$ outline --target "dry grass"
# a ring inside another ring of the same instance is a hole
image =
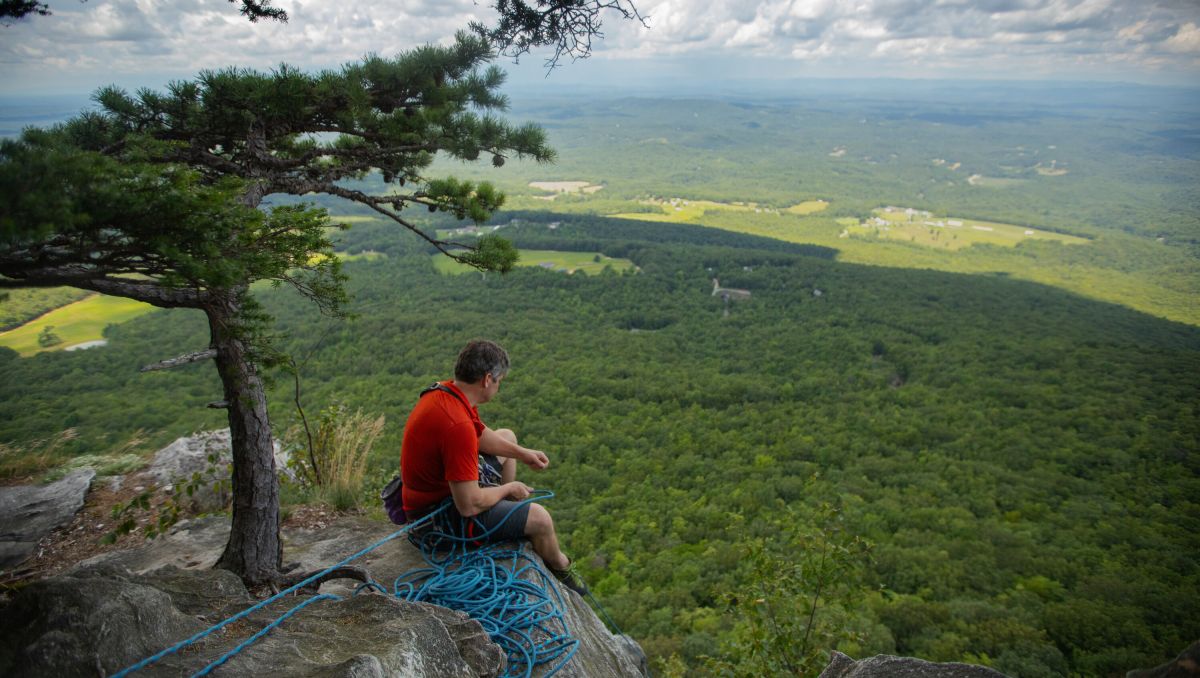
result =
[[[383,415],[374,418],[359,410],[351,414],[344,406],[333,406],[322,412],[319,423],[313,433],[311,458],[307,458],[304,445],[292,457],[314,484],[315,498],[341,510],[356,508],[362,497],[368,455],[384,429],[386,419]],[[303,430],[294,428],[287,434],[290,440],[305,440]],[[315,474],[311,468],[314,461],[316,466]]]
[[[68,443],[77,437],[77,429],[69,428],[57,434],[22,445],[0,442],[0,479],[7,481],[30,479],[64,463],[69,455],[65,449]]]

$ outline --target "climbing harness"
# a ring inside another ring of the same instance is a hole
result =
[[[487,539],[513,512],[532,501],[551,498],[552,492],[540,491],[513,506],[498,524],[487,530],[475,518],[459,518],[465,523],[473,523],[480,531],[468,530],[465,524],[457,530],[447,523],[448,499],[429,514],[335,564],[238,613],[115,674],[113,678],[123,678],[210,636],[215,632],[292,593],[404,534],[419,548],[428,567],[405,572],[395,580],[391,594],[405,600],[426,602],[462,611],[479,622],[492,640],[506,653],[508,659],[506,677],[531,676],[535,666],[551,665],[542,676],[551,677],[570,661],[580,645],[566,627],[563,598],[544,569],[521,548],[489,543],[476,549],[470,545]],[[336,594],[319,594],[303,601],[193,675],[204,677],[303,609],[322,600],[343,600]],[[389,593],[380,583],[371,580],[355,588],[354,595],[366,590]]]

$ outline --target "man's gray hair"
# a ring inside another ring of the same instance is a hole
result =
[[[465,383],[475,383],[483,379],[485,374],[491,374],[494,379],[500,379],[507,374],[510,364],[508,355],[502,347],[492,341],[484,340],[472,340],[459,354],[456,363],[454,372],[456,380]]]

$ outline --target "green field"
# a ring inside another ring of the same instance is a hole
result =
[[[594,252],[573,252],[549,250],[524,250],[520,251],[520,259],[516,266],[537,267],[573,274],[577,272],[589,274],[597,274],[610,265],[616,271],[632,270],[636,266],[628,259],[608,257]],[[440,273],[459,274],[476,270],[468,266],[454,261],[440,254],[434,254],[433,258],[435,267]]]
[[[0,345],[14,350],[26,357],[46,350],[59,350],[82,343],[102,339],[102,331],[107,325],[120,323],[141,315],[154,308],[150,305],[132,300],[100,295],[91,295],[79,301],[63,305],[35,319],[12,330],[0,334]],[[344,262],[363,261],[375,261],[388,258],[385,253],[374,251],[363,251],[354,254],[336,253],[337,257]],[[38,336],[47,325],[62,341],[44,349],[38,344]],[[71,293],[88,294],[71,288],[54,288],[62,291],[63,299],[70,299]],[[254,287],[260,291],[267,288],[269,283],[264,282]],[[27,291],[19,289],[13,291],[14,296]],[[41,290],[31,290],[35,294]]]
[[[111,324],[120,323],[152,311],[154,306],[129,299],[99,295],[94,295],[80,301],[69,304],[48,313],[29,323],[8,332],[0,333],[0,345],[11,349],[26,357],[47,350],[61,350],[81,343],[103,339],[103,329]],[[38,336],[46,326],[51,326],[53,331],[62,341],[48,348],[39,347]]]

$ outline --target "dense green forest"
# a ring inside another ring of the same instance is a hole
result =
[[[666,672],[753,674],[737,657],[749,623],[737,598],[757,595],[756,544],[799,561],[805,554],[784,517],[837,516],[838,528],[871,544],[837,573],[842,602],[823,600],[817,615],[852,656],[884,652],[990,664],[1012,676],[1111,675],[1164,661],[1200,635],[1200,624],[1184,602],[1200,598],[1200,411],[1200,329],[1010,277],[908,270],[841,262],[833,249],[686,225],[633,222],[583,215],[525,212],[497,217],[518,247],[595,252],[634,261],[639,271],[585,276],[521,267],[506,275],[438,275],[426,249],[382,226],[362,221],[342,236],[342,250],[383,252],[387,257],[346,263],[357,320],[320,318],[306,301],[280,290],[259,291],[277,321],[279,343],[301,363],[306,404],[312,410],[337,402],[387,416],[387,431],[369,461],[376,484],[395,471],[403,421],[423,385],[448,375],[459,346],[472,337],[493,337],[509,349],[514,366],[498,397],[481,412],[490,425],[510,427],[552,456],[549,470],[523,478],[558,495],[549,503],[565,543],[608,610]],[[147,448],[191,431],[222,426],[222,415],[202,407],[220,392],[215,373],[206,365],[140,375],[137,366],[204,346],[208,335],[200,313],[160,311],[108,330],[105,349],[22,358],[0,348],[0,439],[19,445],[73,426],[72,452],[115,450],[140,428],[150,432]],[[290,378],[279,374],[271,391],[272,416],[279,431],[294,421]],[[711,294],[713,277],[753,295],[727,304]]]

